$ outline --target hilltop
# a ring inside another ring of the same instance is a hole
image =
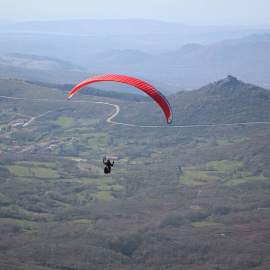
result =
[[[198,124],[200,123],[209,124],[230,123],[261,122],[270,120],[270,113],[269,109],[270,103],[270,91],[254,85],[241,81],[234,77],[229,75],[227,78],[211,83],[206,86],[194,91],[180,93],[175,95],[173,99],[177,108],[175,117],[180,120],[181,118],[184,123],[189,123],[189,122]]]
[[[173,109],[173,113],[174,117],[172,125],[188,125],[227,124],[251,122],[270,122],[270,91],[254,85],[243,82],[230,75],[226,78],[210,84],[196,90],[180,92],[174,95],[170,95],[168,99]],[[116,119],[122,122],[129,122],[133,124],[137,124],[146,125],[150,123],[153,125],[162,125],[163,120],[158,118],[159,107],[154,104],[149,105],[139,104],[137,105],[129,104],[128,107],[123,107],[122,112]],[[134,110],[132,119],[127,119],[128,111]],[[143,117],[144,114],[149,117]]]

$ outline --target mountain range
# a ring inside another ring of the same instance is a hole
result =
[[[195,89],[219,78],[226,74],[232,74],[244,80],[264,87],[269,89],[270,59],[270,34],[260,36],[255,35],[237,40],[230,40],[205,46],[197,44],[190,44],[183,46],[176,51],[168,53],[158,54],[151,54],[133,50],[126,50],[122,51],[114,50],[90,55],[84,60],[88,63],[92,63],[87,68],[67,61],[63,61],[56,58],[22,54],[10,54],[0,55],[0,72],[1,76],[13,76],[53,83],[74,83],[94,75],[108,73],[114,73],[127,74],[147,79],[168,85],[163,87],[164,91],[168,94],[182,90]],[[68,73],[61,72],[68,71]]]
[[[76,83],[93,75],[109,73],[119,73],[138,77],[168,85],[166,93],[170,94],[183,90],[195,89],[201,87],[210,81],[214,81],[231,74],[244,81],[269,88],[270,58],[270,27],[266,26],[204,27],[145,20],[108,20],[102,21],[94,20],[82,21],[37,22],[30,22],[0,25],[0,76],[13,76],[53,83]],[[67,77],[62,71],[68,71]]]
[[[175,51],[159,54],[149,54],[133,50],[117,51],[115,50],[86,57],[91,65],[87,66],[89,70],[110,73],[114,72],[121,73],[125,71],[135,75],[162,81],[170,85],[176,85],[180,87],[184,90],[191,89],[195,89],[211,81],[215,80],[228,74],[233,74],[245,81],[250,82],[266,87],[270,86],[269,76],[270,72],[270,34],[263,35],[254,35],[236,40],[229,40],[204,46],[199,44],[188,44],[181,47]]]
[[[33,52],[46,49],[45,45],[50,44],[50,50],[52,55],[54,49],[59,45],[62,47],[62,55],[67,47],[69,49],[75,44],[74,49],[79,48],[85,51],[100,52],[107,49],[131,49],[140,50],[153,53],[173,51],[183,45],[196,42],[196,43],[207,44],[233,38],[239,38],[253,34],[262,34],[269,33],[270,25],[244,26],[204,26],[188,25],[180,23],[172,23],[160,21],[140,19],[130,19],[126,20],[91,20],[37,21],[10,23],[0,25],[1,41],[0,50],[18,48],[22,45],[27,45],[34,48]],[[19,43],[12,42],[15,35]],[[35,44],[30,42],[35,39]]]

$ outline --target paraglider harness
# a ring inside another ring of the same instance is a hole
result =
[[[111,172],[111,168],[114,164],[114,161],[111,163],[109,159],[107,161],[105,156],[103,159],[103,164],[107,165],[104,167],[104,172],[105,174],[109,174]]]

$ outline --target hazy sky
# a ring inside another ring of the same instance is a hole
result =
[[[32,21],[35,20],[62,20],[85,19],[118,19],[141,18],[158,20],[170,22],[178,22],[190,24],[216,24],[220,25],[225,24],[270,24],[270,0],[0,0],[0,20]]]

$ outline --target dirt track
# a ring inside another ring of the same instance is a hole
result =
[[[106,102],[97,102],[82,100],[76,100],[74,101],[70,101],[68,102],[84,103],[105,104],[103,105],[113,106],[116,108],[116,112],[110,117],[106,120],[108,122],[112,124],[124,125],[125,126],[144,128],[186,128],[203,127],[207,127],[228,126],[246,125],[250,124],[270,124],[270,122],[256,122],[226,123],[212,124],[190,125],[184,125],[180,126],[175,125],[153,126],[146,126],[123,123],[112,121],[113,118],[117,116],[120,111],[120,107],[118,105]],[[38,101],[53,102],[57,101],[58,102],[67,102],[66,100],[44,99],[36,99],[20,98],[4,96],[0,96],[0,98],[5,98],[10,99],[21,100]],[[29,116],[27,116],[31,118],[28,122],[24,124],[24,127],[28,125],[37,118],[43,116],[43,115],[52,111],[56,109],[52,109],[39,115],[34,117]]]

